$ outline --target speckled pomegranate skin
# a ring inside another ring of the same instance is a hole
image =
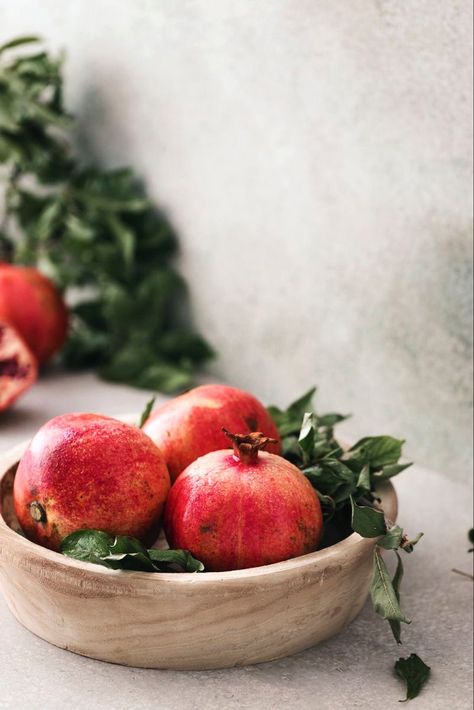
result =
[[[0,319],[4,320],[13,325],[24,339],[41,364],[50,359],[62,346],[66,338],[68,325],[68,313],[61,295],[50,280],[34,268],[17,266],[1,263],[0,268]]]
[[[187,549],[203,562],[207,571],[223,571],[254,567],[281,561],[314,551],[320,538],[323,524],[320,502],[310,483],[296,467],[281,457],[265,452],[259,452],[256,463],[249,464],[241,462],[232,452],[225,450],[210,453],[196,460],[180,475],[172,487],[165,508],[164,529],[170,547]]]
[[[275,424],[263,405],[251,394],[231,386],[216,384],[210,384],[197,387],[157,408],[151,415],[143,429],[153,440],[161,450],[166,460],[172,482],[193,461],[204,454],[232,446],[221,427],[244,434],[259,430],[266,436],[277,439],[277,443],[269,446],[267,450],[278,455],[281,450],[279,433]]]
[[[67,535],[79,529],[98,529],[113,534],[131,535],[149,544],[156,538],[164,505],[170,486],[169,476],[166,465],[158,448],[140,429],[111,418],[95,414],[67,414],[53,418],[38,431],[20,461],[14,483],[14,502],[16,514],[23,530],[29,539],[51,549],[57,550],[62,539]],[[45,520],[34,520],[31,511],[31,503],[37,514],[39,503],[45,514]]]

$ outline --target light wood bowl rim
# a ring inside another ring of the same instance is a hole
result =
[[[275,577],[280,573],[295,572],[303,572],[328,561],[335,562],[339,557],[342,564],[345,558],[363,547],[371,548],[378,538],[364,538],[355,532],[336,544],[311,553],[284,561],[263,566],[223,572],[187,573],[156,573],[112,570],[102,566],[73,559],[34,543],[16,532],[8,526],[0,508],[0,542],[16,551],[20,557],[26,556],[32,561],[37,561],[40,565],[44,560],[62,570],[80,570],[91,578],[109,578],[111,582],[129,584],[134,581],[138,584],[167,582],[179,585],[191,585],[201,587],[219,582],[256,581],[266,577]],[[384,508],[392,521],[395,521],[398,507],[395,489],[390,481],[381,481],[377,488],[377,493],[381,496]],[[30,440],[27,440],[0,455],[0,485],[11,468],[17,464]],[[138,414],[128,414],[114,418],[130,423],[137,422]]]

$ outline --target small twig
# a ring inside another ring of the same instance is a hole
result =
[[[458,574],[468,578],[474,581],[474,575],[471,574],[454,568],[453,567],[451,571]]]

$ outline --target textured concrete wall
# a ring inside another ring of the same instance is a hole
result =
[[[0,0],[1,35],[39,31],[53,46],[67,49],[67,100],[78,117],[84,151],[109,165],[129,163],[145,178],[149,191],[169,212],[182,235],[182,267],[191,285],[196,321],[221,353],[213,372],[281,404],[315,382],[320,384],[320,405],[357,413],[346,429],[350,434],[390,432],[408,438],[410,456],[459,478],[470,475],[471,338],[471,2],[463,0],[355,0],[344,3],[327,0],[120,0]]]

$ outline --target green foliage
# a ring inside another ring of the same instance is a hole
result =
[[[410,541],[401,527],[387,520],[382,510],[376,506],[378,502],[376,487],[379,482],[394,477],[412,464],[399,464],[404,442],[387,435],[382,436],[364,437],[345,452],[334,436],[334,426],[347,417],[340,414],[319,415],[313,410],[312,399],[317,388],[313,388],[285,410],[272,406],[268,410],[278,426],[283,445],[283,455],[297,466],[313,485],[320,499],[326,524],[334,515],[339,520],[344,520],[344,513],[350,513],[351,529],[364,537],[376,539],[373,562],[373,572],[370,593],[375,612],[389,623],[393,635],[397,643],[401,643],[401,623],[411,623],[400,608],[400,587],[403,576],[403,565],[399,550],[410,554],[423,534]],[[392,579],[382,556],[382,550],[393,550],[398,563]],[[414,662],[410,661],[407,667],[409,672]],[[411,687],[415,689],[415,681],[410,680]]]
[[[80,530],[69,535],[61,541],[60,549],[61,553],[72,558],[104,566],[116,570],[121,570],[155,572],[204,572],[204,565],[185,550],[167,550],[147,549],[135,538],[121,535],[113,536],[99,530]]]
[[[72,118],[65,112],[62,96],[62,60],[51,58],[45,51],[19,56],[10,50],[39,41],[32,37],[16,39],[0,48],[0,163],[6,172],[5,219],[0,229],[0,259],[38,266],[68,295],[74,290],[71,333],[62,355],[66,365],[72,368],[96,367],[105,379],[166,392],[182,390],[191,384],[194,369],[213,355],[210,347],[201,336],[191,331],[187,324],[187,297],[185,284],[171,264],[177,245],[176,236],[166,217],[152,206],[130,169],[102,170],[94,166],[82,167],[70,148],[66,131],[73,126]]]

